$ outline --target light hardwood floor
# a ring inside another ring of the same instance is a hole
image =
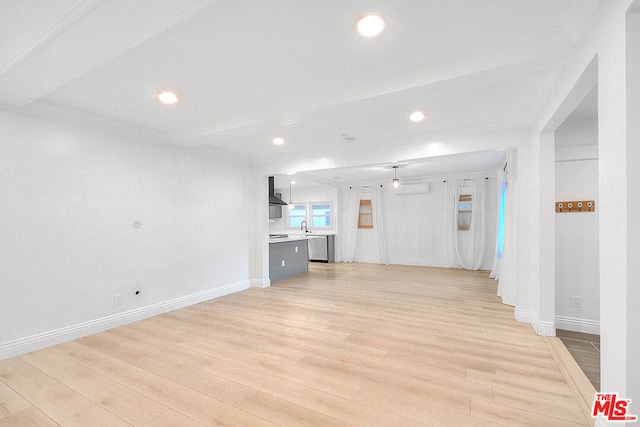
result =
[[[136,323],[0,362],[0,425],[51,426],[175,426],[234,425],[330,426],[337,425],[389,426],[435,425],[448,426],[530,425],[553,426],[590,425],[590,420],[583,414],[545,339],[535,335],[530,325],[514,322],[512,307],[504,306],[496,296],[496,282],[487,278],[487,273],[432,268],[362,264],[312,264],[310,272],[274,283],[269,289],[251,289]]]

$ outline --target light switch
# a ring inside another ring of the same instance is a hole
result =
[[[282,267],[285,267],[285,260],[282,260],[281,263]]]

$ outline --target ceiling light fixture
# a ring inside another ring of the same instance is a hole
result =
[[[364,37],[369,38],[374,37],[380,34],[384,30],[385,26],[385,22],[382,16],[375,14],[368,14],[363,16],[356,21],[356,27],[359,34]]]
[[[396,165],[393,166],[394,172],[394,177],[392,181],[393,188],[398,188],[400,184],[399,180],[397,177],[397,172],[398,166]]]
[[[291,197],[292,191],[292,184],[296,181],[292,181],[290,178],[290,189],[288,209],[291,210],[292,210],[295,206],[292,201],[292,195]]]
[[[277,146],[284,144],[284,139],[280,137],[275,137],[272,141],[274,145],[278,145]]]
[[[413,122],[420,122],[424,120],[426,116],[424,112],[420,111],[414,111],[409,117],[409,119]]]
[[[174,92],[168,91],[161,91],[157,96],[159,101],[164,104],[167,105],[172,105],[178,102],[178,98],[176,94]]]

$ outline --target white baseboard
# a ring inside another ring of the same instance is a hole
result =
[[[531,323],[534,330],[538,335],[542,336],[546,336],[555,337],[555,321],[548,321],[540,320],[537,313],[532,312],[532,319]]]
[[[16,356],[99,332],[185,307],[248,289],[250,281],[244,281],[181,297],[171,300],[123,312],[97,319],[7,342],[0,344],[0,360]]]
[[[514,310],[514,316],[517,321],[525,323],[529,323],[537,334],[543,336],[555,336],[555,323],[547,321],[540,321],[534,313],[530,310],[524,310],[517,307]]]
[[[532,312],[529,310],[524,310],[517,307],[515,307],[514,312],[514,317],[518,322],[527,323],[531,323],[532,321]]]
[[[538,321],[534,327],[535,330],[538,335],[544,336],[555,337],[556,333],[555,332],[555,322],[545,321]]]
[[[556,316],[555,319],[557,329],[562,329],[572,331],[600,335],[600,322],[593,320],[577,318],[565,316]]]
[[[269,287],[271,284],[269,277],[265,279],[251,279],[250,282],[250,287],[255,288],[265,288]]]

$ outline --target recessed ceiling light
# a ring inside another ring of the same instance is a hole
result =
[[[362,17],[356,21],[356,28],[360,35],[367,38],[374,37],[380,34],[384,30],[385,26],[385,22],[381,15],[374,14],[367,14]]]
[[[274,145],[280,145],[284,144],[284,139],[280,137],[275,137],[272,141]]]
[[[411,114],[409,118],[412,122],[420,122],[424,120],[426,116],[424,112],[420,111],[416,111],[412,113]]]
[[[173,92],[169,91],[163,91],[158,94],[158,98],[160,102],[167,105],[171,105],[177,103],[178,99],[177,95]]]

